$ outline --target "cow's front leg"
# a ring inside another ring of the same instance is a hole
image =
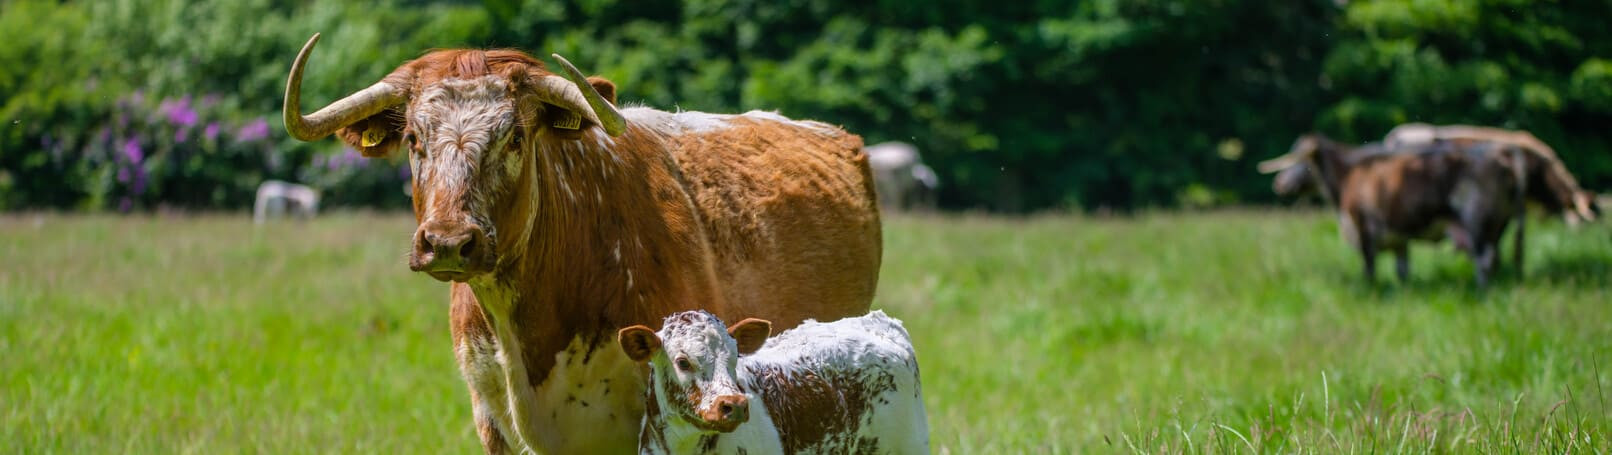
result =
[[[485,452],[490,455],[512,455],[517,454],[505,440],[493,415],[487,403],[472,389],[471,396],[476,430]]]

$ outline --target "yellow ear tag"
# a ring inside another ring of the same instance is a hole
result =
[[[362,132],[361,143],[362,147],[373,147],[381,143],[386,138],[386,131],[381,128],[372,128]]]
[[[559,110],[562,114],[553,122],[553,126],[557,128],[572,130],[576,130],[580,128],[581,120],[580,116],[568,110]]]

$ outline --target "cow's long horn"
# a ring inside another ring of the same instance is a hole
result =
[[[1260,162],[1257,166],[1258,171],[1263,174],[1269,174],[1279,172],[1286,169],[1303,162],[1304,158],[1303,154],[1296,154],[1291,153]]]
[[[576,67],[563,57],[556,53],[551,55],[560,63],[564,77],[572,83],[582,94],[593,112],[594,118],[610,136],[619,136],[625,131],[626,125],[625,119],[622,115],[609,101],[605,100]]]
[[[334,102],[312,114],[303,117],[300,108],[300,92],[304,66],[313,48],[321,36],[316,33],[309,39],[296,58],[292,66],[283,103],[283,117],[286,128],[292,137],[305,141],[319,139],[329,135],[339,129],[407,101],[407,95],[404,88],[396,86],[384,79],[366,88]]]

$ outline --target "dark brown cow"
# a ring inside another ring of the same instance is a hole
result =
[[[516,51],[439,50],[403,64],[380,81],[305,117],[299,113],[300,83],[305,63],[318,37],[309,40],[292,66],[284,107],[286,126],[297,139],[312,140],[334,134],[368,156],[383,156],[402,146],[413,169],[413,206],[419,226],[411,241],[410,268],[451,284],[451,311],[454,349],[470,392],[478,432],[489,453],[619,453],[632,451],[643,414],[644,368],[610,346],[619,327],[659,323],[668,313],[699,308],[733,320],[760,316],[788,328],[808,318],[831,319],[866,313],[876,285],[881,251],[880,222],[861,139],[834,126],[758,112],[730,115],[614,108],[614,84],[601,78],[586,78],[557,54],[563,73],[554,75],[538,60]]]
[[[1574,177],[1551,147],[1527,131],[1465,125],[1448,125],[1436,126],[1424,123],[1410,123],[1397,126],[1385,136],[1383,145],[1390,150],[1418,150],[1438,140],[1465,140],[1488,141],[1517,146],[1530,153],[1525,155],[1528,181],[1527,194],[1529,200],[1539,204],[1552,213],[1560,213],[1570,225],[1595,220],[1599,214],[1595,194],[1581,188]]]
[[[1315,133],[1300,137],[1288,154],[1259,164],[1261,171],[1272,172],[1303,164],[1317,172],[1323,193],[1337,196],[1341,233],[1362,255],[1366,279],[1375,279],[1375,254],[1382,249],[1395,252],[1397,277],[1402,281],[1408,279],[1408,242],[1412,240],[1440,240],[1448,237],[1474,258],[1478,284],[1485,284],[1498,262],[1498,242],[1511,218],[1522,216],[1523,189],[1526,185],[1522,162],[1527,152],[1515,146],[1485,141],[1460,140],[1436,141],[1417,151],[1401,153],[1362,153]]]

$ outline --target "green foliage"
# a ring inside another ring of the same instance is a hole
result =
[[[0,207],[106,207],[99,182],[109,170],[81,164],[77,155],[53,155],[46,143],[78,142],[115,122],[116,102],[138,91],[154,101],[218,96],[217,121],[238,123],[264,117],[272,123],[272,154],[283,155],[288,177],[311,178],[355,204],[398,204],[395,161],[352,181],[330,174],[315,176],[314,158],[341,155],[334,140],[307,144],[285,138],[276,120],[288,62],[305,39],[316,31],[327,37],[311,62],[304,90],[310,104],[342,97],[428,49],[460,46],[521,48],[541,57],[558,51],[586,70],[617,81],[623,101],[660,108],[731,112],[760,109],[839,124],[875,143],[893,139],[916,143],[944,181],[942,201],[947,207],[1021,211],[1066,207],[1198,206],[1271,200],[1266,180],[1250,163],[1285,150],[1295,136],[1314,129],[1346,140],[1371,141],[1402,122],[1473,123],[1531,130],[1558,148],[1571,169],[1592,189],[1612,185],[1611,145],[1599,132],[1612,116],[1612,30],[1603,26],[1612,6],[1595,2],[1397,0],[1330,1],[1160,0],[1062,2],[759,0],[495,0],[441,3],[400,0],[336,2],[94,0],[75,3],[21,0],[2,5],[0,39],[0,179]],[[280,175],[280,170],[234,168],[238,163],[208,161],[215,174]],[[234,207],[241,187],[227,185],[208,207]],[[1238,143],[1246,153],[1220,153],[1227,143]]]
[[[1356,254],[1338,238],[1331,214],[1239,211],[1109,218],[1041,216],[1018,220],[978,217],[886,218],[886,253],[875,306],[904,321],[918,354],[933,449],[936,453],[1608,453],[1612,446],[1612,234],[1605,224],[1570,231],[1559,223],[1530,227],[1527,278],[1503,275],[1485,293],[1473,290],[1470,262],[1449,247],[1413,247],[1412,283],[1368,288],[1360,281]],[[408,271],[401,253],[415,227],[411,216],[337,215],[254,227],[246,217],[9,216],[0,222],[0,401],[0,453],[473,453],[479,451],[466,389],[455,364],[446,309],[447,285]]]

